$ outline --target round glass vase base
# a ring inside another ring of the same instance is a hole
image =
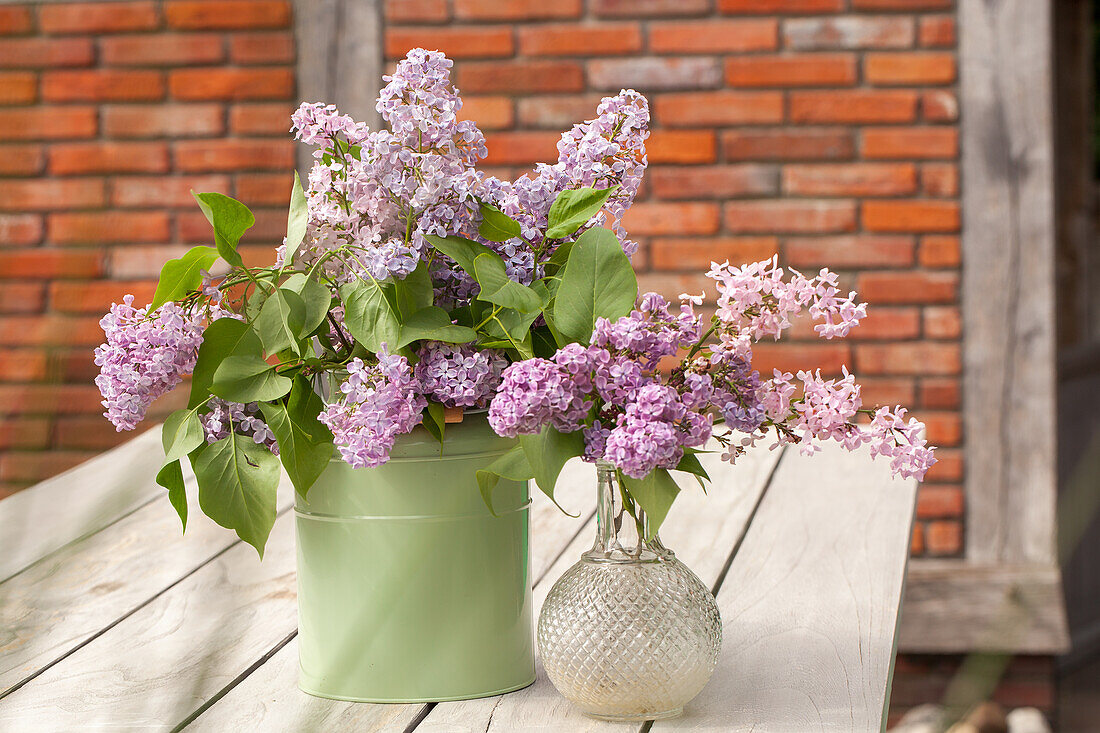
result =
[[[600,720],[614,722],[640,722],[669,719],[678,717],[683,714],[684,709],[682,706],[677,708],[671,709],[665,711],[653,713],[646,712],[642,713],[625,713],[619,714],[594,712],[582,710],[583,714],[588,717]]]

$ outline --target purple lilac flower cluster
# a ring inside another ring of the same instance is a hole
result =
[[[479,350],[469,345],[454,345],[429,340],[418,352],[419,359],[414,370],[422,394],[448,407],[484,407],[500,384],[502,372],[508,362],[502,352],[493,349]]]
[[[100,320],[107,342],[95,349],[95,362],[101,370],[95,382],[104,398],[105,415],[115,426],[117,431],[132,430],[143,419],[149,406],[156,398],[174,388],[194,367],[203,337],[202,318],[196,318],[175,303],[166,303],[151,314],[144,308],[133,308],[133,295],[126,295],[122,304],[113,304],[110,311]]]
[[[332,431],[335,444],[345,462],[356,468],[377,466],[386,462],[398,435],[411,431],[421,420],[426,401],[419,392],[417,381],[406,359],[402,356],[389,354],[384,345],[377,355],[378,363],[369,365],[357,357],[347,364],[348,378],[340,385],[341,397],[324,408],[318,419]]]
[[[279,455],[278,445],[273,432],[260,415],[257,403],[245,404],[227,401],[214,397],[208,403],[210,411],[199,416],[207,442],[214,443],[227,437],[231,432],[252,438],[255,443],[263,445],[275,455]]]

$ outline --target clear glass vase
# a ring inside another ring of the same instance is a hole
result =
[[[597,534],[595,545],[550,588],[538,622],[538,644],[543,666],[558,691],[588,715],[605,720],[636,721],[675,717],[702,690],[715,669],[721,642],[721,623],[715,598],[701,580],[655,537],[646,541],[646,517],[622,490],[613,466],[602,463],[597,466]]]

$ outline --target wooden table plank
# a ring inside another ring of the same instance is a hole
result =
[[[235,686],[187,727],[187,731],[274,730],[401,730],[427,711],[425,704],[381,705],[342,702],[314,697],[298,691],[298,639],[293,639]],[[555,497],[567,510],[582,514],[582,520],[564,514],[536,489],[532,498],[531,577],[536,580],[543,577],[594,510],[595,499],[591,482],[582,480],[593,469],[577,461],[566,466]]]
[[[165,490],[146,479],[157,473],[163,460],[160,444],[160,427],[155,427],[128,442],[59,475],[18,493],[0,502],[0,581],[7,579],[41,558],[73,541],[92,534],[161,495]],[[104,420],[104,430],[112,429]]]
[[[239,541],[233,532],[217,525],[198,510],[195,480],[188,467],[185,476],[190,498],[189,526],[185,535],[181,530],[180,520],[165,496],[160,496],[97,533],[65,546],[0,585],[0,699],[18,685],[126,616]],[[292,505],[292,488],[287,480],[281,485],[277,506],[282,513]],[[91,485],[86,490],[108,493],[111,487]],[[153,485],[153,474],[146,478]]]
[[[718,670],[706,689],[679,720],[655,723],[653,730],[808,732],[821,730],[868,731],[883,727],[895,649],[898,613],[904,582],[916,482],[891,479],[886,460],[871,461],[866,450],[851,454],[829,445],[822,454],[810,459],[791,450],[780,465],[718,595],[724,626],[724,644]]]
[[[778,453],[760,449],[749,452],[736,467],[721,462],[717,453],[701,457],[714,482],[705,496],[694,479],[687,477],[679,482],[683,490],[661,531],[663,541],[712,588],[725,568],[730,552],[742,536],[779,457]],[[492,698],[438,704],[416,729],[420,733],[441,733],[459,730],[498,731],[538,730],[567,733],[636,730],[642,725],[628,726],[600,721],[584,716],[558,693],[546,676],[541,664],[537,664],[537,679],[534,685],[518,692]],[[552,584],[591,546],[595,531],[593,521],[589,523],[535,590],[536,616]],[[594,491],[594,476],[588,475],[586,484]]]

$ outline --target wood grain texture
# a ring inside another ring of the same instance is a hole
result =
[[[63,547],[0,585],[0,696],[93,637],[240,541],[233,532],[215,524],[198,510],[194,477],[187,465],[184,473],[190,500],[189,525],[185,535],[181,530],[180,520],[165,496],[155,499],[97,533]],[[284,512],[292,506],[291,485],[285,480],[280,488],[277,511]],[[153,475],[146,477],[152,485]]]
[[[713,586],[724,568],[730,552],[744,531],[779,454],[760,449],[749,452],[735,468],[720,462],[716,453],[701,457],[714,482],[705,496],[692,477],[677,477],[682,490],[662,529],[662,540],[708,585]],[[493,698],[438,704],[415,730],[425,733],[450,733],[454,731],[530,731],[571,733],[634,730],[641,728],[598,721],[583,715],[557,692],[546,676],[541,664],[536,663],[537,679],[533,685],[521,691]],[[534,590],[536,616],[552,585],[591,546],[595,530],[591,520]],[[589,473],[587,485],[594,495],[595,477]]]
[[[226,696],[195,719],[187,730],[217,732],[235,730],[340,730],[399,731],[424,713],[426,706],[422,704],[378,705],[327,700],[310,696],[298,690],[298,646],[295,638],[228,692]],[[569,554],[562,552],[593,514],[595,501],[592,468],[578,461],[568,463],[559,480],[555,496],[565,509],[583,515],[580,520],[564,514],[544,495],[532,486],[531,577],[536,580],[546,575],[552,564]]]
[[[831,444],[813,459],[791,451],[783,458],[718,594],[725,635],[716,675],[680,720],[654,723],[653,730],[734,731],[766,730],[770,732],[875,731],[884,725],[916,488],[915,481],[891,480],[887,461],[871,462],[866,451],[850,454]]]
[[[966,484],[968,511],[966,553],[975,563],[1055,564],[1055,500],[1054,223],[1051,64],[1051,8],[1049,0],[961,0],[959,4],[962,163],[966,181],[963,192],[962,297],[966,447],[968,466]]]
[[[155,427],[130,441],[84,463],[0,502],[0,582],[67,544],[97,531],[165,492],[150,479],[157,473],[163,460],[160,442],[160,427]],[[105,421],[103,430],[110,429]]]

